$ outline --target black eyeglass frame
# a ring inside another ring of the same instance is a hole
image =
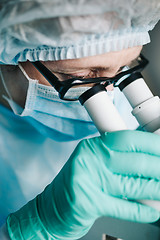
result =
[[[64,81],[60,81],[46,66],[39,61],[31,62],[36,68],[46,79],[55,89],[59,94],[60,99],[70,101],[75,101],[78,99],[69,99],[65,98],[65,95],[69,89],[75,86],[79,86],[88,84],[92,84],[96,85],[99,84],[103,84],[105,87],[111,84],[113,84],[115,88],[117,86],[116,84],[120,79],[126,75],[128,75],[136,72],[140,72],[146,67],[149,62],[141,53],[137,60],[140,63],[134,67],[127,70],[121,72],[115,76],[110,78],[106,77],[90,78],[85,78],[87,79],[77,77],[68,79]]]

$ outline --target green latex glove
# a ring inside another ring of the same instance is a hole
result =
[[[17,212],[9,216],[7,222],[9,234],[11,239],[35,240],[44,239],[77,239],[86,234],[93,224],[95,220],[101,216],[109,216],[139,222],[152,222],[158,220],[159,216],[159,212],[149,207],[133,201],[137,199],[151,199],[160,200],[160,137],[154,134],[137,131],[126,131],[107,133],[103,136],[81,141],[73,153],[68,161],[54,180],[43,192]],[[133,200],[129,201],[125,198]]]

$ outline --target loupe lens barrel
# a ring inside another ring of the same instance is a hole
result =
[[[120,83],[118,87],[122,91],[129,102],[131,104],[132,108],[134,108],[147,100],[153,97],[153,95],[152,93],[145,82],[141,73],[136,73],[131,75]]]
[[[118,111],[114,105],[112,101],[108,95],[106,90],[104,86],[102,85],[97,85],[92,88],[81,95],[79,101],[80,99],[81,104],[84,106],[95,125],[101,134],[105,132],[109,132],[128,129],[127,128],[125,124]]]
[[[142,128],[146,131],[150,132],[154,132],[159,135],[160,131],[160,100],[158,96],[154,96],[145,82],[141,74],[140,73],[136,73],[123,80],[119,85],[120,90],[124,93],[124,94],[127,99],[131,105],[133,109],[132,111],[132,115],[136,118]]]

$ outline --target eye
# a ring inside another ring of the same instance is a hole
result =
[[[58,78],[60,81],[64,81],[69,79],[74,78],[82,79],[91,77],[91,72],[88,73],[84,75],[80,75],[75,73],[76,74],[68,74],[56,72],[53,72]]]
[[[69,80],[67,79],[73,78],[73,76],[69,74],[60,73],[56,72],[54,72],[52,73],[56,75],[56,78],[57,76],[59,80],[62,81]]]

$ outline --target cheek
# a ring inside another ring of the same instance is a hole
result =
[[[26,62],[21,63],[22,66],[27,74],[31,79],[35,79],[38,80],[39,83],[44,85],[51,86],[50,84],[37,69],[28,61]]]

